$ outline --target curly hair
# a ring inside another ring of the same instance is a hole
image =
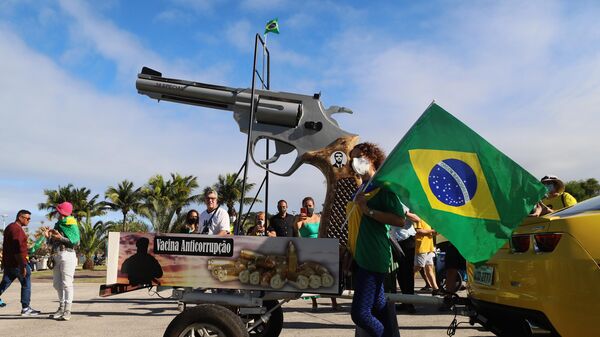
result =
[[[385,160],[386,156],[382,149],[377,145],[373,143],[368,142],[364,142],[356,145],[353,149],[358,149],[361,153],[361,155],[369,159],[373,164],[376,171],[380,167],[384,160]]]

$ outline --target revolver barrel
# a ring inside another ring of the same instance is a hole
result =
[[[154,99],[201,106],[209,108],[249,113],[250,107],[250,89],[237,89],[228,87],[163,77],[157,72],[150,74],[144,70],[138,76],[136,83],[138,93],[146,95]],[[257,101],[256,118],[257,123],[296,128],[302,115],[302,102],[291,102],[272,97],[267,98],[260,95],[266,91],[261,91],[254,97]]]
[[[154,99],[170,101],[181,103],[197,105],[212,108],[227,110],[232,110],[237,100],[239,100],[237,89],[201,83],[165,78],[149,75],[139,74],[136,83],[136,87],[139,93],[146,95]],[[250,95],[246,94],[245,97],[249,102]]]

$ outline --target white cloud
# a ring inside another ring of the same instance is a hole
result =
[[[175,22],[187,22],[191,21],[191,17],[186,13],[180,10],[176,9],[168,9],[161,12],[156,15],[155,20],[162,22],[172,23]]]
[[[198,14],[213,14],[216,10],[217,7],[226,3],[226,0],[171,0],[172,3],[177,6],[193,10]]]
[[[133,35],[119,28],[109,21],[104,20],[99,17],[81,2],[69,0],[60,0],[61,8],[71,16],[74,20],[71,26],[71,32],[77,40],[77,42],[86,45],[90,45],[97,50],[100,55],[114,62],[117,66],[121,76],[128,76],[131,74],[136,74],[140,68],[140,61],[143,60],[149,64],[160,66],[164,65],[161,59],[156,53],[143,47],[138,39]]]
[[[380,143],[389,151],[433,99],[536,175],[557,174],[565,179],[599,177],[600,151],[593,146],[598,118],[595,109],[600,104],[600,28],[595,22],[598,10],[568,11],[553,2],[544,2],[544,6],[497,3],[459,6],[417,24],[437,33],[426,40],[412,34],[408,38],[349,24],[364,12],[325,1],[320,11],[340,18],[333,24],[348,28],[338,35],[328,31],[329,42],[303,54],[292,48],[284,49],[275,38],[269,42],[280,71],[273,76],[277,88],[285,87],[301,93],[323,90],[325,103],[348,106],[356,112],[352,116],[337,117],[343,129],[360,134],[362,139]],[[155,102],[135,94],[133,88],[116,95],[109,95],[62,69],[60,65],[100,56],[115,63],[123,83],[129,85],[142,64],[152,66],[170,77],[181,77],[220,84],[226,74],[240,70],[225,63],[199,70],[190,59],[165,61],[156,50],[145,46],[141,38],[124,30],[81,3],[64,0],[60,3],[67,16],[72,40],[59,61],[43,55],[6,27],[0,25],[1,87],[0,151],[3,155],[0,176],[9,181],[31,181],[28,186],[0,183],[0,213],[35,206],[42,198],[42,189],[70,183],[92,188],[95,194],[127,177],[141,185],[153,174],[175,172],[198,175],[201,187],[215,182],[218,173],[237,172],[245,150],[245,135],[239,133],[230,113]],[[305,166],[290,178],[271,177],[270,207],[273,211],[277,198],[287,199],[293,209],[298,209],[301,197],[312,194],[320,205],[324,198],[323,176],[312,167]],[[252,35],[250,21],[242,20],[227,28],[225,39],[240,50],[251,50]],[[198,2],[178,1],[178,6],[209,14],[222,2]],[[259,185],[263,173],[252,165],[251,180]],[[218,39],[196,31],[198,38],[222,44]],[[298,16],[291,17],[291,28],[302,30]],[[51,22],[54,14],[48,11],[39,17]],[[308,70],[300,73],[288,69],[289,65]]]
[[[519,6],[499,5],[488,8],[456,9],[455,15],[438,23],[449,43],[397,40],[391,37],[374,38],[354,30],[346,32],[332,47],[342,56],[332,71],[332,76],[345,77],[355,83],[357,94],[352,106],[358,114],[350,122],[350,128],[358,129],[363,138],[379,142],[390,150],[433,99],[470,126],[533,173],[540,176],[552,172],[568,179],[579,179],[598,175],[597,167],[600,163],[600,150],[586,146],[594,140],[595,127],[600,121],[595,111],[600,95],[598,36],[589,35],[588,39],[575,42],[569,32],[581,24],[581,16],[565,17],[558,7],[550,3],[542,8],[532,5]],[[587,52],[579,54],[561,47],[569,44]],[[587,13],[589,20],[585,25],[595,26],[593,17]],[[569,57],[556,57],[564,52]]]
[[[264,11],[271,11],[274,9],[278,9],[284,7],[290,2],[286,0],[243,0],[241,3],[241,7],[244,9],[253,11],[257,10]]]
[[[71,76],[49,58],[34,51],[12,32],[4,27],[0,31],[0,52],[3,56],[0,71],[4,76],[0,80],[0,99],[3,103],[0,127],[0,153],[4,154],[0,173],[6,180],[35,182],[34,186],[22,187],[0,183],[0,210],[11,214],[22,207],[35,210],[37,203],[44,201],[42,188],[54,188],[70,183],[91,188],[94,193],[102,194],[106,187],[125,179],[133,180],[139,186],[155,173],[166,174],[172,172],[197,175],[201,186],[209,185],[215,182],[218,174],[237,171],[243,160],[246,135],[240,134],[230,112],[183,107],[170,103],[157,103],[131,92],[111,96],[98,92],[88,84]],[[271,187],[272,198],[296,199],[296,192],[288,189],[289,179]],[[308,194],[320,190],[322,178],[313,179],[314,171],[307,176],[311,181],[297,190]],[[252,165],[250,180],[259,184],[262,172]],[[41,220],[42,214],[36,211],[35,216]],[[323,196],[316,195],[316,200],[323,200]],[[302,172],[295,177],[302,178]]]
[[[252,51],[254,48],[254,35],[252,31],[252,26],[250,22],[246,20],[241,20],[228,25],[225,30],[225,34],[227,41],[233,45],[237,49],[241,51]]]

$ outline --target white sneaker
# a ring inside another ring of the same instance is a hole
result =
[[[21,310],[21,316],[35,316],[40,314],[40,311],[34,310],[33,308],[29,307],[28,307]]]
[[[59,319],[63,316],[64,310],[64,306],[61,305],[57,310],[57,311],[52,314],[49,315],[49,318],[52,319]]]
[[[59,319],[60,320],[65,321],[69,321],[71,318],[71,312],[66,310],[65,310],[63,314]]]

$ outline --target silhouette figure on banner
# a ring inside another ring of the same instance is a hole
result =
[[[163,270],[156,258],[148,253],[149,240],[143,236],[136,241],[137,253],[136,253],[125,260],[121,268],[121,272],[127,274],[130,285],[143,285],[160,284],[159,278],[163,277]]]

